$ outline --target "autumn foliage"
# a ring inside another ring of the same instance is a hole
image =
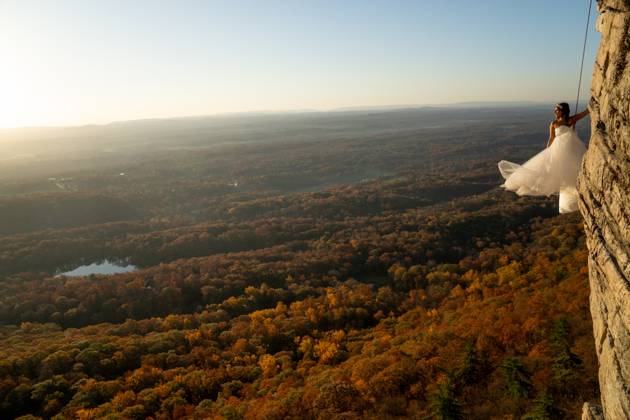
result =
[[[517,200],[497,190],[426,206],[413,206],[397,211],[366,211],[357,209],[340,218],[317,217],[317,207],[236,223],[198,224],[157,234],[154,226],[128,222],[101,225],[114,238],[99,250],[114,253],[133,248],[162,258],[165,262],[128,274],[79,278],[56,277],[41,271],[9,271],[0,281],[0,418],[31,415],[47,418],[215,418],[238,419],[330,418],[575,418],[583,401],[597,399],[596,363],[588,304],[588,283],[583,229],[578,214],[557,216],[548,199]],[[28,255],[5,244],[2,258],[20,268],[20,259],[39,254],[33,235],[19,239],[34,246]],[[81,229],[55,235],[58,241],[80,247]],[[97,252],[86,230],[84,253]]]

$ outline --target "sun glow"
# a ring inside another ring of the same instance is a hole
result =
[[[32,46],[27,37],[16,37],[15,24],[0,29],[0,55],[1,59],[0,74],[0,128],[6,128],[53,122],[52,117],[61,107],[50,99],[50,87],[55,85],[53,78],[49,78],[48,67],[46,63],[46,56]]]
[[[32,87],[29,82],[32,78],[30,67],[24,56],[18,48],[14,45],[10,45],[5,38],[0,41],[0,51],[2,51],[3,60],[3,64],[0,70],[0,127],[3,128],[19,126],[28,124],[32,114],[32,106],[34,103],[35,97]]]
[[[26,13],[18,7],[20,3],[0,3],[0,128],[31,126],[62,125],[80,123],[79,119],[68,112],[72,104],[73,87],[72,83],[74,76],[67,72],[67,63],[71,63],[77,58],[68,56],[64,48],[59,46],[65,41],[57,35],[63,33],[58,26],[56,32],[47,27],[46,20],[34,13]]]

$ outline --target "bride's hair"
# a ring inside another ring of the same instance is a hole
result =
[[[564,102],[556,104],[556,108],[559,109],[562,113],[563,119],[568,122],[570,115],[570,108],[568,103]]]

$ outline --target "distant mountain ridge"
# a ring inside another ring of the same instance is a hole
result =
[[[330,114],[348,112],[396,111],[409,110],[434,110],[454,108],[498,108],[521,107],[547,107],[551,106],[560,100],[551,101],[470,101],[450,103],[424,104],[400,104],[376,106],[368,106],[342,107],[324,110],[319,109],[265,110],[220,113],[214,114],[167,117],[152,117],[123,120],[117,120],[104,123],[92,123],[80,125],[35,126],[0,128],[0,142],[5,137],[14,133],[36,134],[46,130],[62,130],[85,129],[111,126],[145,124],[164,122],[171,122],[216,119],[226,119],[244,117],[258,117],[309,114]],[[587,101],[581,101],[579,106],[587,106]]]

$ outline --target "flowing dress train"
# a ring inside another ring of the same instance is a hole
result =
[[[568,126],[560,126],[555,129],[555,138],[551,145],[521,165],[504,160],[499,162],[498,167],[505,180],[503,187],[520,195],[532,195],[537,196],[559,194],[559,213],[568,213],[578,210],[578,196],[576,188],[576,182],[586,148],[573,129]]]

